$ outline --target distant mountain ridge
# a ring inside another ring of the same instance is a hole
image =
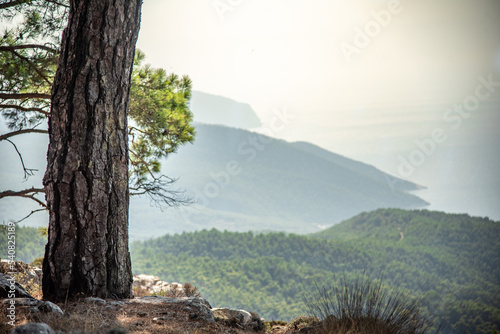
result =
[[[351,217],[361,212],[385,207],[410,208],[425,207],[428,203],[405,191],[418,189],[417,185],[391,176],[371,166],[335,154],[308,143],[290,143],[241,129],[196,123],[197,137],[195,143],[181,148],[177,154],[170,157],[164,164],[164,173],[172,177],[180,177],[177,186],[186,189],[188,194],[197,199],[197,205],[176,211],[169,210],[164,214],[145,211],[144,202],[140,208],[133,203],[131,213],[131,225],[147,220],[165,224],[165,232],[175,233],[213,227],[232,231],[271,230],[299,233],[311,233]]]
[[[419,208],[428,205],[424,200],[406,192],[419,188],[414,184],[391,176],[369,165],[332,153],[312,144],[303,142],[291,143],[244,130],[261,124],[257,116],[250,106],[230,99],[199,92],[193,92],[192,109],[196,119],[220,122],[226,125],[196,123],[197,136],[194,144],[181,147],[179,152],[162,161],[164,175],[180,179],[175,187],[186,190],[197,201],[196,205],[161,211],[147,198],[132,197],[130,208],[130,236],[132,240],[148,238],[160,234],[199,230],[212,227],[234,231],[263,230],[284,231],[298,233],[312,233],[362,212],[384,207]],[[15,189],[40,185],[46,163],[47,136],[37,135],[17,136],[14,141],[25,157],[25,161],[30,168],[36,168],[40,171],[27,182],[22,183],[22,173],[15,151],[6,143],[2,144],[2,154],[5,159],[1,172],[1,181],[3,189]],[[37,208],[36,203],[16,198],[0,200],[0,218],[5,221],[21,218]],[[47,215],[40,212],[24,222],[30,225],[42,226],[47,224]]]

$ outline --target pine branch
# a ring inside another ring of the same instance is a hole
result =
[[[0,4],[0,9],[3,9],[13,7],[27,2],[30,0],[12,0],[12,1]]]
[[[35,129],[22,129],[20,130],[19,130],[4,134],[5,135],[0,135],[0,141],[6,140],[11,137],[22,134],[31,133],[35,133],[48,134],[48,132],[47,130]]]
[[[41,71],[31,60],[15,51],[16,50],[10,50],[10,52],[19,58],[25,61],[46,83],[50,86],[52,86],[52,83]]]
[[[143,181],[135,186],[129,186],[130,196],[134,196],[147,195],[154,204],[162,210],[166,207],[176,207],[182,205],[188,205],[193,203],[193,199],[185,195],[185,191],[177,189],[178,190],[168,188],[178,180],[172,179],[164,175],[160,176],[151,181]]]
[[[142,162],[145,167],[152,178],[154,180],[156,180],[156,178],[154,174],[150,169],[148,163],[143,159],[142,159],[140,155],[139,155],[129,148],[129,152]]]
[[[18,100],[25,99],[33,98],[42,99],[50,99],[51,95],[50,94],[36,93],[0,93],[0,99],[8,100],[9,99],[14,99]]]
[[[47,116],[51,115],[50,114],[49,112],[44,110],[40,108],[34,107],[30,107],[28,108],[20,106],[21,105],[0,104],[0,109],[16,109],[23,112],[30,112],[35,111],[33,112],[38,112]]]
[[[24,179],[27,180],[29,176],[33,176],[35,171],[38,171],[35,169],[26,168],[23,158],[15,143],[8,139],[6,139],[8,142],[12,144],[18,155],[20,159],[24,173]]]
[[[44,208],[42,209],[38,209],[31,211],[28,215],[23,218],[19,220],[14,222],[14,223],[18,224],[23,221],[27,219],[32,215],[35,213],[43,211],[45,211],[48,209]]]
[[[58,50],[47,46],[46,45],[36,44],[25,44],[21,45],[3,46],[0,46],[0,52],[3,51],[7,51],[12,52],[16,50],[29,49],[41,49],[55,53],[58,53]]]
[[[49,0],[45,0],[48,2],[53,3],[60,6],[68,8],[70,8],[70,6],[57,1]]]
[[[19,197],[31,199],[36,202],[41,206],[45,208],[47,208],[47,204],[43,202],[34,196],[39,193],[45,193],[45,190],[40,188],[36,188],[32,188],[19,191],[5,190],[7,191],[0,192],[0,199],[6,197]]]

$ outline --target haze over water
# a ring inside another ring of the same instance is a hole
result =
[[[500,219],[500,155],[498,126],[500,122],[500,2],[488,0],[472,1],[433,0],[405,1],[359,0],[351,1],[247,0],[233,1],[168,1],[152,0],[144,3],[142,25],[138,45],[146,54],[151,64],[192,78],[195,90],[228,97],[251,105],[263,122],[264,129],[254,130],[292,141],[308,141],[339,154],[365,162],[393,175],[407,179],[427,188],[416,193],[431,204],[430,209],[464,213]],[[277,110],[285,110],[294,117],[285,127],[269,131],[270,122]]]

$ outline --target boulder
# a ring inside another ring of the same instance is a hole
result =
[[[54,330],[51,327],[44,323],[29,323],[15,328],[9,333],[11,334],[55,334]]]

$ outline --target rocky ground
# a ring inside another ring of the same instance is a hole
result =
[[[42,271],[22,263],[16,263],[17,268],[16,287],[17,292],[15,302],[15,327],[9,324],[9,307],[11,303],[6,294],[10,286],[6,262],[0,265],[0,333],[20,334],[25,333],[57,334],[74,333],[105,333],[109,334],[128,333],[262,333],[284,334],[289,333],[311,333],[314,328],[308,327],[315,322],[308,318],[299,318],[289,323],[281,322],[264,322],[257,314],[241,310],[234,310],[226,308],[212,308],[210,304],[200,296],[195,287],[189,284],[171,283],[162,282],[157,277],[146,275],[134,276],[134,295],[139,296],[129,300],[105,300],[97,298],[84,298],[57,305],[41,300],[40,276]]]

